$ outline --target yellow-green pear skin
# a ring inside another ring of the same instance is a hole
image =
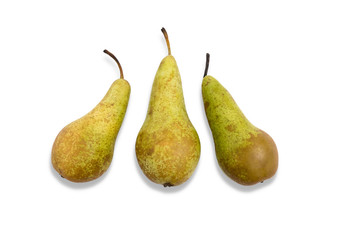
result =
[[[60,131],[53,145],[51,158],[53,167],[63,177],[73,182],[85,182],[93,180],[101,176],[108,168],[112,160],[113,156],[115,142],[120,128],[126,112],[130,94],[130,84],[125,80],[120,78],[114,82],[100,103],[90,112],[81,118],[69,124]]]
[[[174,186],[182,184],[191,176],[195,169],[199,160],[200,154],[200,143],[198,135],[188,117],[185,106],[180,75],[175,59],[169,54],[162,61],[156,74],[153,84],[146,118],[136,140],[136,154],[140,168],[149,179],[154,182],[165,186]]]
[[[205,111],[212,133],[215,145],[216,154],[219,165],[226,175],[236,182],[243,185],[252,185],[270,178],[276,173],[278,166],[278,153],[277,148],[273,140],[268,134],[252,125],[243,114],[230,94],[216,79],[211,76],[204,76],[202,84],[202,93]]]

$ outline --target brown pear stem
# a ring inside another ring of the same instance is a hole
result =
[[[204,76],[203,77],[207,76],[209,65],[210,58],[210,54],[208,52],[206,55],[206,63],[205,67]]]
[[[123,71],[119,61],[118,60],[112,53],[105,49],[103,52],[107,54],[112,58],[114,59],[118,66],[120,71],[120,79],[124,79]]]
[[[167,45],[168,51],[168,55],[171,55],[170,43],[169,40],[168,35],[165,29],[166,28],[162,28],[161,30],[165,38]]]

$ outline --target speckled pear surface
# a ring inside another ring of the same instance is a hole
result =
[[[118,79],[112,85],[105,96],[97,106],[90,112],[81,118],[71,123],[62,129],[55,140],[52,151],[52,163],[57,172],[62,176],[67,179],[74,182],[86,182],[100,177],[108,168],[111,162],[113,155],[115,141],[126,111],[130,93],[130,86],[126,80]]]
[[[176,62],[173,56],[169,55],[163,59],[156,74],[153,84],[150,101],[146,118],[136,140],[136,153],[139,165],[146,176],[153,182],[167,186],[173,186],[178,185],[186,181],[193,173],[197,165],[200,155],[200,142],[196,131],[189,119],[186,111],[185,106],[180,75]]]
[[[252,185],[265,180],[271,177],[276,173],[278,165],[278,154],[276,146],[271,137],[263,131],[252,125],[246,118],[228,91],[214,78],[210,76],[204,76],[202,84],[202,93],[206,114],[213,136],[218,163],[225,174],[238,183],[245,185]]]
[[[120,79],[114,81],[110,88],[104,97],[96,107],[86,115],[64,127],[57,136],[53,145],[51,158],[52,164],[56,171],[63,177],[74,182],[85,182],[93,180],[101,176],[108,168],[112,160],[113,156],[115,142],[120,128],[126,112],[130,94],[130,86],[128,82],[123,79],[123,74],[121,66],[119,62],[111,52],[104,50],[104,52],[113,58],[118,65],[120,72]]]

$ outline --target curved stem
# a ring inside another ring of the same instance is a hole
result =
[[[204,75],[203,77],[207,76],[209,65],[210,58],[210,54],[208,52],[206,55],[206,64],[205,68]]]
[[[165,38],[167,45],[168,51],[168,55],[171,55],[170,43],[169,40],[168,35],[165,29],[166,28],[162,28],[161,30]]]
[[[123,71],[119,61],[118,60],[112,53],[105,49],[103,52],[107,54],[114,59],[118,66],[120,71],[120,79],[124,79]]]

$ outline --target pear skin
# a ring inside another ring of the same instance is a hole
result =
[[[165,29],[162,29],[167,42],[169,55],[162,60],[156,74],[153,84],[146,118],[136,140],[136,154],[140,168],[150,180],[166,187],[179,185],[185,182],[191,176],[195,169],[199,160],[200,154],[200,141],[197,132],[190,121],[186,111],[184,100],[181,80],[179,70],[176,62],[174,58],[171,54],[168,38]]]
[[[244,115],[228,91],[213,77],[207,75],[209,56],[208,54],[206,68],[202,84],[202,93],[205,111],[212,134],[214,139],[216,155],[219,165],[226,175],[236,182],[243,185],[252,185],[270,178],[276,173],[278,166],[278,152],[274,141],[268,134],[252,125]]]
[[[113,156],[115,142],[120,128],[126,112],[130,94],[130,85],[123,77],[122,70],[120,64],[115,57],[106,50],[104,52],[110,55],[117,62],[120,69],[121,75],[120,79],[114,81],[107,93],[97,106],[87,114],[81,118],[69,124],[61,130],[55,140],[52,150],[52,164],[56,171],[63,177],[72,182],[85,182],[93,180],[101,176],[108,168],[112,160]]]

